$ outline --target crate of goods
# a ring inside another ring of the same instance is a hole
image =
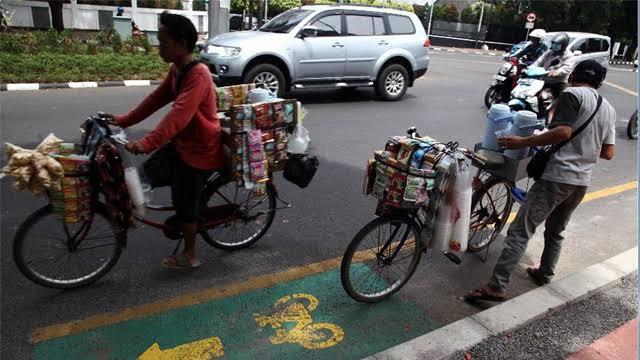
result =
[[[222,128],[227,134],[225,143],[231,158],[231,174],[236,180],[247,183],[259,183],[267,181],[269,171],[283,171],[287,158],[287,141],[288,133],[295,128],[298,120],[299,103],[294,100],[278,100],[271,102],[234,106],[230,112],[229,128]]]
[[[246,104],[248,101],[248,95],[251,90],[255,89],[255,84],[243,84],[231,86],[221,87],[216,88],[217,108],[219,112],[223,112],[231,110],[235,106]]]
[[[371,194],[379,200],[379,207],[390,209],[410,209],[428,205],[431,191],[436,187],[439,172],[436,166],[445,155],[437,145],[436,141],[428,137],[422,138],[393,137],[389,139],[384,150],[376,151],[373,159],[369,160],[365,180],[365,195]]]
[[[58,153],[51,156],[57,160],[62,166],[64,170],[64,176],[61,181],[61,191],[49,191],[50,202],[56,215],[65,223],[75,223],[89,219],[91,215],[91,192],[90,171],[91,163],[88,157],[81,155],[80,146],[73,144],[68,144],[62,143]]]
[[[482,143],[475,144],[474,150],[481,155],[490,159],[491,161],[491,166],[486,166],[483,170],[494,176],[507,179],[515,183],[523,179],[528,178],[528,174],[526,168],[532,157],[531,154],[527,154],[527,157],[520,159],[515,159],[507,156],[503,153],[493,150],[483,148]]]

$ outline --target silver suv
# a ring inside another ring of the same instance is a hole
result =
[[[310,88],[315,87],[348,88],[374,86],[377,93],[385,100],[399,100],[415,80],[426,73],[429,61],[427,36],[417,16],[408,12],[379,8],[348,5],[324,6],[302,6],[289,10],[276,17],[257,30],[222,34],[208,40],[201,54],[201,60],[208,65],[218,85],[241,83],[257,83],[281,95],[293,88]]]

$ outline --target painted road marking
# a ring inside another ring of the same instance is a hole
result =
[[[224,354],[223,346],[221,340],[217,337],[212,337],[197,341],[196,341],[167,350],[161,350],[157,342],[154,344],[136,359],[140,360],[179,360],[183,359],[198,360],[205,360],[222,357]]]
[[[267,288],[285,282],[299,279],[334,269],[341,265],[342,256],[315,263],[290,268],[281,272],[259,276],[237,283],[227,284],[221,287],[216,287],[202,290],[167,299],[163,299],[150,303],[124,309],[120,311],[99,314],[80,320],[38,328],[34,330],[30,341],[35,344],[48,340],[75,334],[108,325],[112,325],[176,309],[209,301],[237,295],[246,292],[258,289]],[[615,195],[622,192],[638,188],[638,181],[632,182],[588,193],[583,202],[592,201],[603,197]],[[370,259],[372,255],[358,252],[358,258]],[[515,218],[515,212],[509,216],[509,223]]]
[[[602,82],[607,85],[617,89],[629,95],[638,97],[638,93],[632,90],[626,88],[622,86],[606,81]]]
[[[624,192],[638,188],[638,181],[631,182],[603,189],[592,192],[586,194],[581,203],[585,203],[602,198],[612,196]],[[507,223],[511,223],[515,218],[518,212],[512,212],[508,218]]]
[[[330,271],[225,298],[213,300],[111,325],[99,327],[80,333],[48,340],[35,344],[32,356],[33,360],[118,359],[199,359],[205,357],[184,357],[188,348],[201,354],[207,352],[215,355],[223,353],[225,358],[238,359],[276,359],[283,360],[325,358],[329,359],[348,358],[362,358],[434,330],[440,325],[428,317],[416,304],[405,301],[400,297],[393,297],[384,302],[364,305],[354,301],[344,291],[341,285],[339,269]]]
[[[273,315],[263,316],[259,314],[254,314],[255,320],[258,325],[263,328],[269,326],[276,330],[276,335],[269,337],[272,344],[296,343],[301,345],[307,349],[321,349],[331,347],[336,345],[344,339],[344,332],[342,328],[334,324],[328,323],[314,323],[310,313],[317,308],[319,301],[315,296],[308,294],[294,294],[282,298],[276,301],[274,305],[275,310]],[[283,328],[286,323],[296,323],[292,329]]]

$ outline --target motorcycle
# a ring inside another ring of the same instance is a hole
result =
[[[514,89],[521,72],[525,65],[516,57],[512,57],[500,67],[498,74],[493,76],[493,82],[486,92],[484,99],[485,105],[488,109],[495,103],[505,103],[509,101],[512,89]]]
[[[543,68],[537,67],[530,67],[524,72],[524,76],[516,82],[518,83],[511,92],[511,98],[508,103],[509,107],[514,111],[525,110],[531,111],[537,114],[538,119],[546,118],[554,100],[552,92],[547,88],[545,88],[545,83],[544,78],[550,73]]]
[[[628,123],[627,128],[627,134],[630,139],[637,139],[638,137],[638,111],[636,110],[631,117]]]

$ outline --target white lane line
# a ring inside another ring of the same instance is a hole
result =
[[[638,96],[638,93],[636,92],[619,85],[606,81],[602,82],[606,85],[610,86],[619,90],[623,92],[632,96]]]

